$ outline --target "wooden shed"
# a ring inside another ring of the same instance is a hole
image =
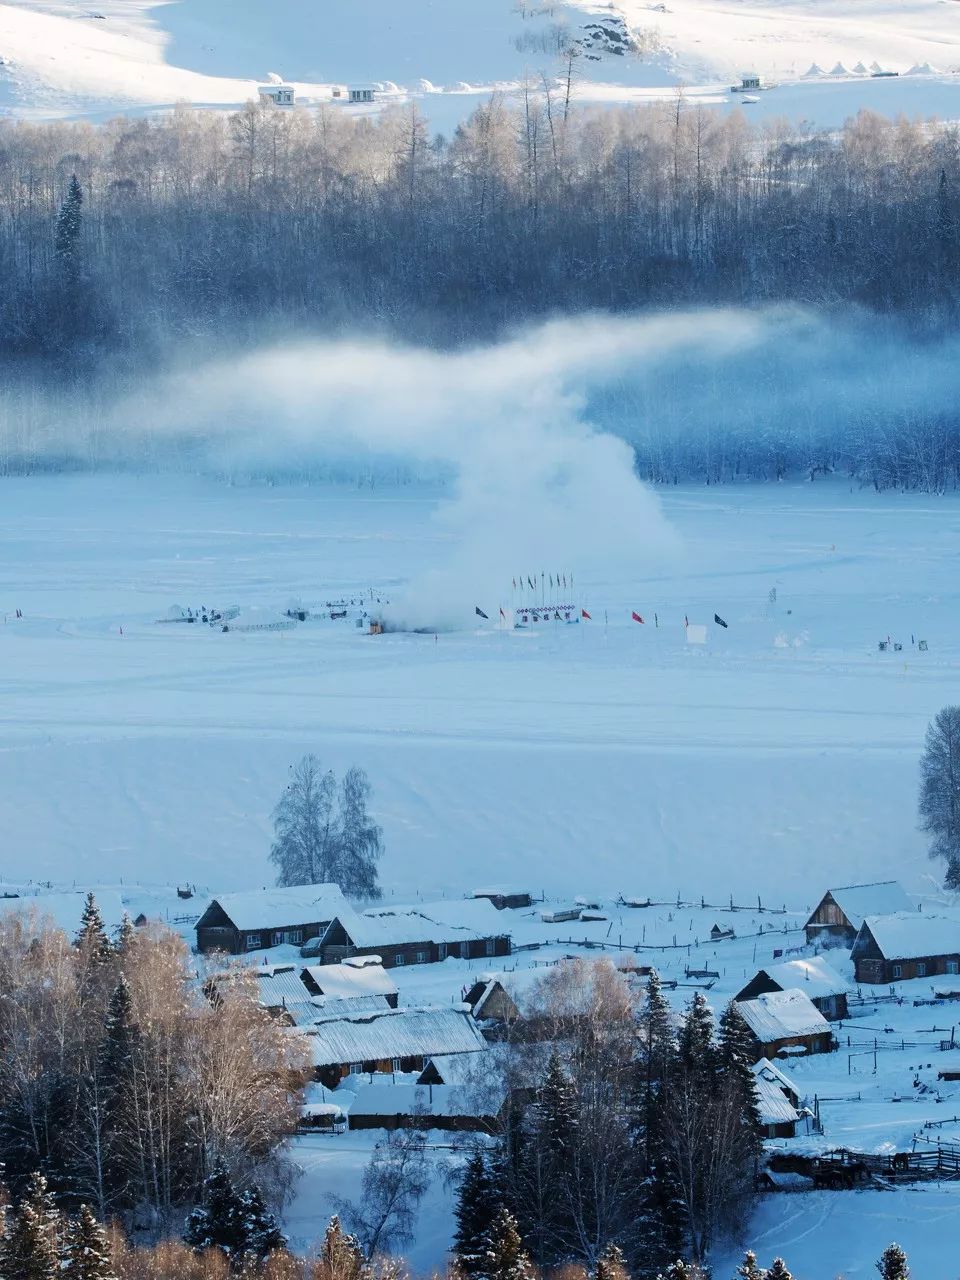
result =
[[[847,999],[850,984],[830,966],[822,956],[795,959],[763,968],[755,976],[734,998],[739,1001],[746,1001],[764,993],[794,989],[802,990],[826,1019],[831,1021],[842,1020],[848,1016]]]
[[[883,915],[911,909],[911,903],[899,883],[894,880],[832,888],[825,893],[805,924],[806,942],[851,947],[863,920],[870,915]]]
[[[782,1053],[788,1056],[795,1054],[812,1054],[832,1051],[835,1044],[829,1024],[802,990],[793,989],[762,994],[753,999],[735,1002],[735,1006],[743,1018],[754,1040],[757,1056],[771,1059]]]
[[[874,985],[944,975],[960,975],[960,918],[911,911],[866,919],[861,926],[851,951],[857,982]]]

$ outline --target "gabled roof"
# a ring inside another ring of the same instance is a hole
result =
[[[346,963],[306,966],[301,969],[306,986],[329,998],[347,999],[372,995],[384,996],[397,994],[398,988],[380,963],[359,965]]]
[[[767,1059],[761,1059],[753,1068],[758,1107],[761,1123],[765,1125],[789,1123],[794,1123],[801,1118],[801,1114],[793,1105],[783,1091],[786,1086],[796,1095],[796,1088]]]
[[[269,1008],[288,1006],[301,1003],[309,999],[309,994],[300,979],[296,965],[270,965],[250,966],[250,971],[255,976],[258,986],[260,1003]]]
[[[917,959],[943,955],[960,955],[960,917],[953,917],[942,914],[930,915],[916,911],[910,911],[887,915],[869,917],[863,923],[854,944],[854,956],[861,948],[868,932],[873,938],[885,960]]]
[[[358,913],[349,908],[335,915],[355,946],[376,947],[419,942],[440,942],[453,943],[508,936],[505,918],[487,898],[374,908]]]
[[[431,1055],[425,1071],[429,1066],[433,1066],[444,1085],[457,1086],[462,1086],[473,1082],[478,1062],[470,1055],[458,1053],[456,1054],[439,1054]]]
[[[330,883],[303,886],[266,888],[261,890],[223,894],[213,899],[198,922],[198,928],[202,925],[207,912],[214,904],[218,905],[237,929],[241,931],[277,928],[327,922],[349,908],[338,884]]]
[[[828,891],[854,929],[858,929],[867,915],[881,915],[910,910],[912,905],[901,885],[895,881],[886,881],[833,888]]]
[[[757,1039],[761,1043],[820,1034],[831,1034],[830,1025],[804,992],[797,989],[766,993],[750,1000],[736,1002],[736,1007]]]
[[[812,999],[827,997],[849,991],[850,987],[846,980],[830,966],[821,955],[807,958],[798,958],[778,964],[766,966],[760,972],[765,973],[781,990],[800,989]]]
[[[473,1053],[486,1050],[487,1045],[468,1010],[455,1007],[388,1010],[378,1013],[320,1022],[302,1029],[307,1037],[314,1065],[319,1067],[373,1060],[387,1060],[396,1057],[426,1057],[438,1054]]]

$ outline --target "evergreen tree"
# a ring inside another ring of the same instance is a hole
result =
[[[121,923],[116,932],[115,950],[122,960],[130,956],[136,937],[136,929],[128,913],[124,912]]]
[[[83,1205],[77,1218],[68,1224],[65,1241],[65,1263],[62,1274],[65,1280],[115,1280],[108,1241],[105,1232],[88,1206]]]
[[[712,1011],[703,993],[698,991],[688,1006],[683,1017],[678,1038],[678,1066],[692,1077],[702,1079],[712,1074],[715,1066],[714,1021]]]
[[[7,1235],[0,1245],[0,1275],[5,1280],[57,1280],[60,1270],[60,1217],[43,1175],[36,1173],[32,1176],[28,1193],[15,1212]]]
[[[204,1184],[204,1203],[190,1214],[184,1236],[185,1242],[198,1252],[217,1247],[230,1258],[236,1267],[251,1257],[264,1257],[271,1252],[284,1248],[286,1243],[273,1215],[266,1210],[259,1189],[254,1187],[242,1192],[238,1191],[225,1164],[219,1160]]]
[[[778,1257],[773,1260],[771,1265],[766,1272],[766,1280],[793,1280],[792,1276],[782,1258]]]
[[[594,1274],[594,1280],[630,1280],[622,1250],[616,1244],[610,1243],[598,1259]]]
[[[338,1216],[335,1215],[328,1225],[318,1261],[318,1270],[323,1280],[365,1280],[368,1270],[360,1244],[356,1237],[347,1233],[343,1229]]]
[[[763,1269],[759,1266],[756,1255],[753,1251],[746,1251],[743,1261],[737,1269],[736,1276],[741,1278],[741,1280],[764,1280],[765,1273]]]
[[[906,1252],[896,1243],[891,1243],[883,1252],[876,1265],[883,1280],[909,1280],[910,1274]]]
[[[473,1276],[483,1272],[488,1231],[501,1204],[485,1155],[478,1149],[467,1163],[460,1185],[455,1216],[457,1225],[454,1237],[454,1253],[458,1272],[465,1276]]]
[[[102,915],[92,892],[88,892],[81,917],[81,926],[76,941],[77,947],[86,953],[93,961],[100,962],[110,959],[114,953],[104,927]]]
[[[535,1273],[529,1257],[523,1247],[515,1218],[505,1209],[501,1209],[490,1226],[484,1264],[481,1274],[488,1280],[533,1280]]]
[[[717,1064],[723,1082],[725,1098],[734,1102],[748,1131],[755,1136],[758,1155],[760,1142],[761,1125],[755,1077],[751,1068],[757,1058],[754,1041],[746,1023],[732,1000],[726,1007],[720,1019],[717,1052]]]
[[[69,283],[75,281],[79,274],[79,247],[82,228],[82,216],[83,193],[77,175],[72,174],[67,193],[61,205],[57,216],[55,232],[55,253]]]

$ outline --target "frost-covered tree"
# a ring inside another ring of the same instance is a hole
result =
[[[741,1280],[764,1280],[765,1272],[758,1262],[756,1254],[749,1249],[745,1254],[742,1263],[737,1267],[736,1276]]]
[[[501,1199],[484,1152],[478,1148],[467,1162],[460,1183],[455,1211],[456,1225],[453,1250],[457,1272],[466,1277],[472,1277],[481,1273],[484,1265],[487,1236],[492,1222],[501,1205]]]
[[[616,1244],[610,1243],[598,1259],[594,1271],[594,1280],[630,1280],[623,1252]]]
[[[31,1179],[28,1193],[15,1211],[7,1235],[0,1243],[0,1275],[5,1280],[56,1280],[61,1270],[60,1255],[62,1222],[53,1197],[42,1174],[35,1173]]]
[[[897,1243],[892,1243],[886,1247],[876,1265],[877,1269],[883,1280],[909,1280],[910,1273],[907,1256],[904,1250]]]
[[[937,715],[927,730],[923,755],[921,759],[921,781],[919,812],[921,829],[932,837],[929,856],[946,862],[945,884],[952,889],[960,889],[960,706],[945,706]]]
[[[83,217],[82,213],[83,193],[78,177],[74,173],[70,180],[67,192],[60,206],[56,221],[54,246],[56,257],[61,267],[66,283],[73,284],[79,276],[79,256]]]
[[[361,1194],[358,1202],[344,1201],[337,1207],[360,1241],[365,1255],[369,1258],[401,1248],[413,1239],[421,1202],[430,1185],[430,1174],[426,1154],[426,1133],[421,1129],[405,1128],[389,1132],[385,1138],[376,1143],[362,1175]]]
[[[767,1270],[765,1274],[766,1280],[793,1280],[792,1275],[783,1259],[778,1257],[773,1260],[771,1265]]]
[[[315,1270],[316,1280],[366,1280],[368,1269],[360,1243],[356,1237],[344,1231],[339,1216],[335,1215],[330,1221],[326,1230]]]
[[[315,755],[306,755],[291,770],[290,780],[273,813],[275,835],[269,858],[278,866],[278,884],[293,885],[334,882],[352,897],[378,898],[377,863],[382,854],[382,831],[367,812],[370,784],[364,771],[355,765],[348,770],[339,789],[333,771],[324,771]]]
[[[286,1242],[274,1217],[266,1208],[258,1188],[238,1189],[225,1164],[219,1162],[205,1181],[203,1204],[194,1209],[188,1219],[184,1237],[185,1242],[198,1252],[216,1247],[229,1257],[235,1266],[240,1266],[251,1257],[263,1257],[286,1246]]]
[[[63,1280],[115,1280],[115,1274],[106,1233],[88,1206],[82,1205],[78,1216],[69,1222],[65,1236]]]
[[[487,1280],[534,1280],[535,1273],[529,1257],[524,1249],[515,1218],[505,1209],[501,1209],[491,1225],[488,1237],[484,1266],[480,1274]]]
[[[113,958],[114,950],[106,933],[101,911],[92,892],[88,892],[81,915],[81,922],[76,944],[92,961],[105,962]]]

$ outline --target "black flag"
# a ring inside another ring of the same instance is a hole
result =
[[[727,628],[728,625],[726,621],[719,616],[719,615],[715,613],[714,618],[715,623],[719,625],[724,628]]]
[[[475,606],[475,614],[481,618],[489,621],[487,614],[481,610],[479,606]]]

